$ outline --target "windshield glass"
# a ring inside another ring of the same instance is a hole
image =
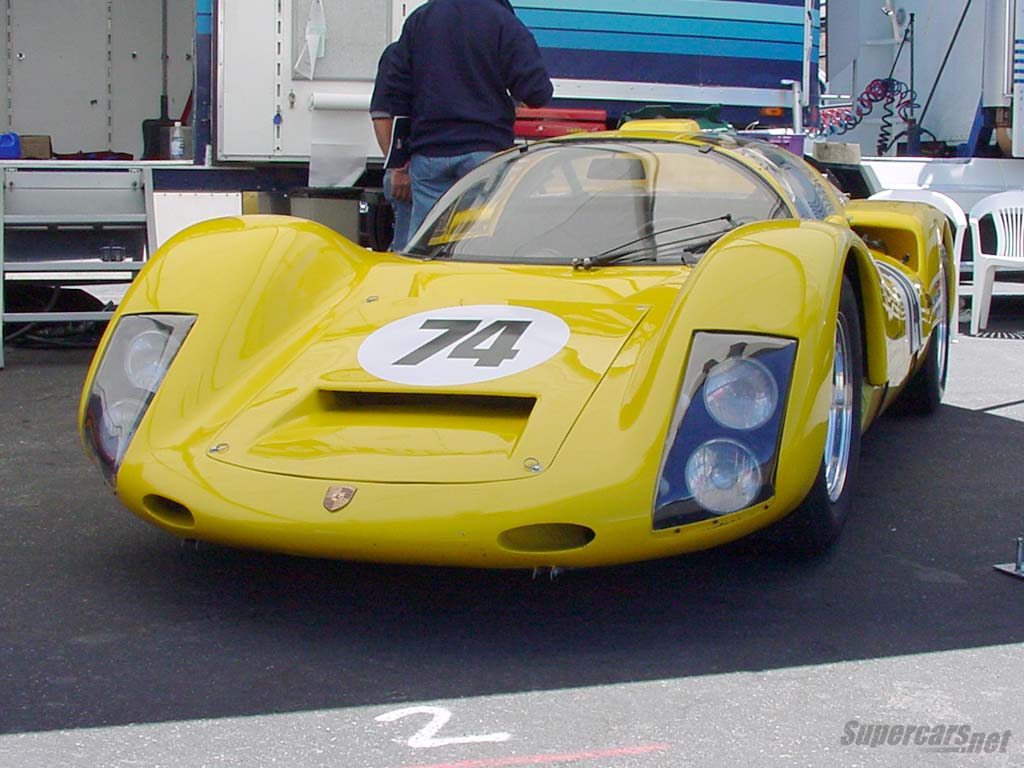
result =
[[[744,165],[708,147],[658,141],[602,142],[549,143],[492,159],[459,181],[436,205],[406,252],[423,257],[527,263],[620,262],[691,263],[727,231],[747,222],[792,216],[784,202],[769,184]]]

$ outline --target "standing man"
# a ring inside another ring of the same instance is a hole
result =
[[[394,236],[388,250],[399,251],[405,248],[410,233],[409,226],[412,204],[410,180],[407,165],[384,170],[383,189],[385,198],[391,206],[393,212]],[[391,144],[396,114],[385,94],[384,83],[388,80],[396,45],[393,43],[385,48],[379,60],[376,78],[370,104],[370,111],[375,137],[383,154],[387,159]]]
[[[554,91],[534,36],[515,15],[509,0],[431,0],[408,16],[395,48],[394,65],[387,78],[385,89],[397,114],[412,115],[409,142],[411,157],[409,166],[413,201],[409,235],[418,229],[432,205],[456,181],[494,153],[513,146],[516,101],[535,108],[547,104]]]

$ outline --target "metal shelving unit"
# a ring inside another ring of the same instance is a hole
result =
[[[151,195],[151,169],[139,166],[46,164],[39,161],[5,165],[0,190],[0,276],[4,288],[0,295],[0,336],[5,336],[5,323],[40,323],[106,320],[113,311],[7,311],[3,298],[9,286],[17,282],[45,286],[57,290],[70,286],[94,286],[130,282],[145,263],[148,253],[147,221]],[[3,365],[3,347],[0,343],[0,369]]]

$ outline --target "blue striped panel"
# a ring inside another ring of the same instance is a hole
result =
[[[735,58],[710,56],[702,57],[628,52],[571,50],[546,48],[541,53],[552,77],[582,80],[612,80],[650,83],[702,85],[708,87],[736,87],[781,90],[781,79],[799,80],[802,76],[802,64],[798,61],[764,60],[756,67],[745,66],[737,67]],[[630,73],[626,78],[621,73]]]
[[[197,0],[195,8],[196,12],[196,35],[212,35],[212,0]]]
[[[696,18],[672,18],[660,16],[562,11],[524,10],[517,15],[531,30],[562,30],[672,36],[701,38],[750,40],[802,44],[804,37],[804,24],[778,24],[724,20],[711,20]]]
[[[764,0],[755,3],[742,0],[512,0],[518,14],[537,39],[551,75],[556,78],[610,80],[656,83],[684,83],[714,87],[746,87],[780,89],[779,79],[801,79],[805,13],[803,0]],[[820,18],[815,4],[811,21],[813,30],[812,63],[818,60],[817,32]]]
[[[741,58],[801,61],[803,56],[802,44],[772,43],[742,40],[703,39],[653,35],[623,35],[611,33],[558,31],[533,29],[539,47],[585,50],[616,51],[701,56],[719,56]]]
[[[637,14],[676,17],[689,17],[791,24],[804,24],[804,3],[800,0],[785,3],[765,2],[741,2],[737,0],[514,0],[512,4],[516,11],[531,9]]]

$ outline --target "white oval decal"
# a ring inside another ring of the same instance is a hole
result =
[[[365,339],[358,351],[358,363],[368,372],[384,380],[402,384],[426,386],[443,386],[483,382],[525,371],[545,361],[563,349],[569,338],[569,328],[561,318],[543,311],[519,306],[493,305],[475,305],[435,309],[406,317],[383,326]]]

